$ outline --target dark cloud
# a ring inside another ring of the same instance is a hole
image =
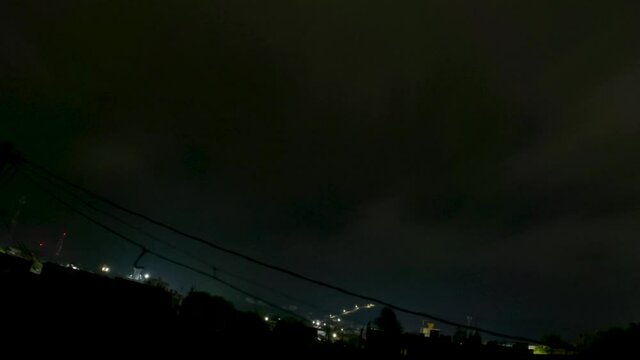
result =
[[[589,328],[595,312],[598,326],[639,320],[631,305],[640,296],[633,275],[638,269],[632,258],[640,196],[638,172],[638,88],[637,5],[605,6],[580,2],[513,4],[497,1],[480,4],[468,1],[442,3],[365,1],[323,2],[200,1],[148,3],[113,2],[7,2],[0,5],[0,118],[0,133],[33,159],[120,202],[215,239],[221,243],[328,280],[460,320],[470,312],[486,326],[537,336],[557,328],[570,335]],[[86,243],[70,240],[70,250],[90,263],[105,254],[129,259],[135,253],[41,199],[31,196],[33,223],[46,216],[48,226],[67,226],[92,239]],[[300,293],[327,307],[342,307],[345,299],[261,273],[253,268],[187,245],[238,272]],[[205,282],[167,268],[168,276],[182,287]]]

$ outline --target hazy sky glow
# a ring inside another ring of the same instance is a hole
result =
[[[638,4],[598,6],[582,2],[437,1],[254,1],[169,1],[135,2],[111,1],[1,1],[0,6],[0,138],[11,142],[29,158],[116,201],[243,252],[343,286],[462,322],[471,314],[480,326],[537,338],[552,331],[569,336],[589,330],[640,320],[639,254],[640,212],[640,107],[636,97],[640,92]],[[54,243],[61,230],[70,232],[63,257],[97,269],[104,263],[123,273],[129,272],[138,251],[73,215],[18,178],[11,188],[0,193],[2,214],[11,214],[21,194],[28,198],[17,234],[25,241]],[[354,300],[251,266],[161,231],[154,232],[171,242],[208,258],[223,269],[279,289],[305,301],[333,311],[355,304]],[[222,294],[239,303],[243,299],[209,281],[149,257],[146,266],[186,292],[191,286]],[[252,290],[285,305],[294,302],[259,289]],[[402,316],[408,331],[418,326],[420,319]],[[171,255],[170,248],[147,243]]]

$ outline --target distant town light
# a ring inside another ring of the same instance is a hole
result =
[[[144,278],[147,279],[149,279],[150,276],[147,272],[145,275],[144,273]]]
[[[341,322],[341,319],[339,318],[336,319],[338,320],[336,321]]]
[[[106,273],[110,272],[110,268],[107,266],[102,266],[101,271]]]
[[[269,317],[264,317],[265,322],[266,321],[269,321]]]
[[[337,338],[337,334],[335,333],[333,333],[332,336],[333,338]]]

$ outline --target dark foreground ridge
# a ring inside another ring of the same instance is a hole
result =
[[[481,355],[496,358],[522,359],[532,357],[526,346],[509,348],[477,344],[454,346],[449,336],[436,339],[406,334],[390,334],[374,328],[347,341],[334,342],[318,339],[318,330],[298,320],[282,317],[280,321],[267,322],[256,313],[240,311],[224,299],[201,292],[192,292],[184,297],[160,287],[120,278],[113,278],[52,263],[45,263],[39,274],[33,272],[32,261],[0,252],[0,285],[2,289],[0,300],[3,333],[8,344],[38,344],[37,350],[69,350],[87,347],[95,354],[125,349],[130,352],[141,352],[160,355],[166,352],[186,355],[199,353],[204,357],[254,355],[263,358],[350,358],[355,359],[382,358],[422,359],[449,356],[477,357]]]

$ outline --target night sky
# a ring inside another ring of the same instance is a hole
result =
[[[640,320],[640,121],[640,2],[602,6],[582,1],[432,1],[113,1],[4,1],[0,2],[0,139],[11,142],[28,158],[115,201],[233,249],[363,293],[464,323],[471,314],[475,325],[536,338],[554,332],[570,337],[579,333]],[[26,242],[43,241],[50,247],[62,231],[70,232],[62,257],[92,270],[106,262],[123,274],[129,273],[138,250],[71,213],[17,175],[9,188],[0,189],[0,211],[10,218],[21,195],[28,199],[15,234]],[[334,312],[363,302],[275,274],[165,232],[145,227],[164,239],[201,256],[229,272],[266,284],[299,299],[299,303],[241,281],[229,280],[278,303],[320,313],[301,302]],[[146,256],[144,266],[184,292],[193,287],[224,295],[241,306],[247,300],[207,279]],[[121,227],[156,250],[185,261],[190,259]],[[417,330],[420,318],[402,316],[406,330]],[[7,231],[1,230],[0,244],[7,244]]]

